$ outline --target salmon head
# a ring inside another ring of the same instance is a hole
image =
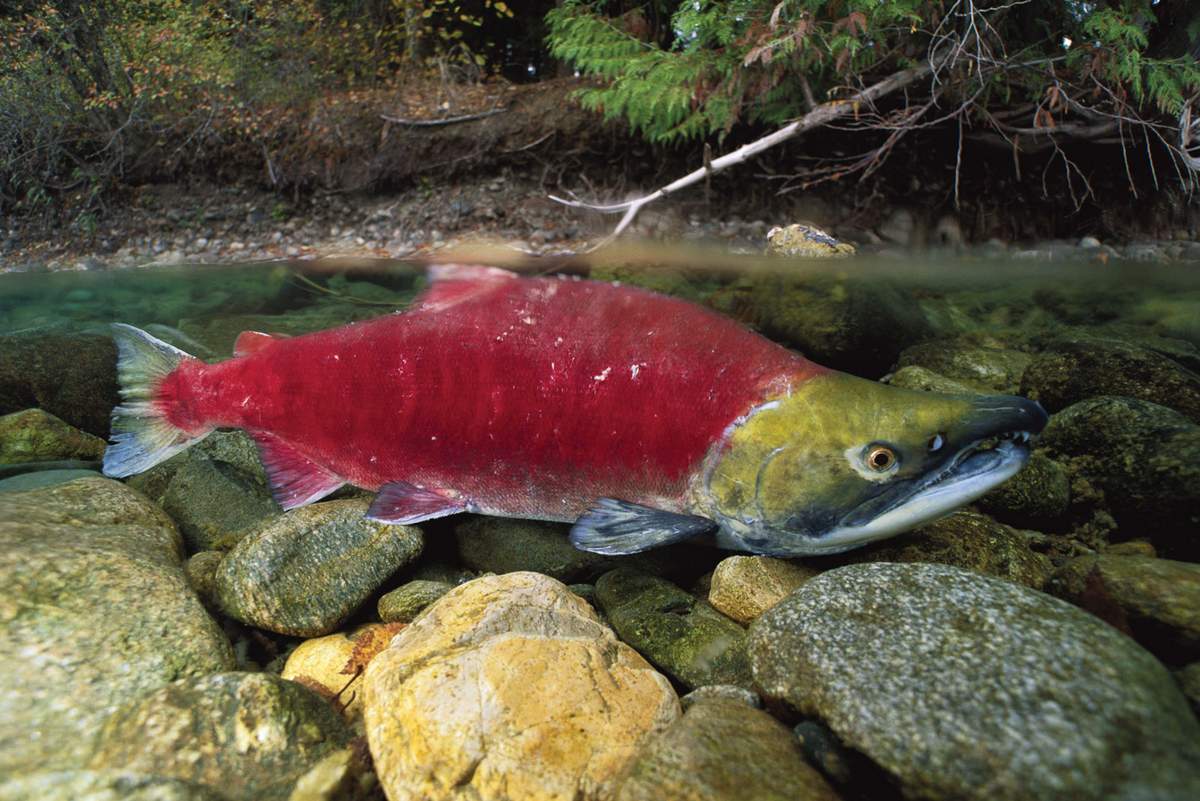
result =
[[[717,544],[727,548],[781,556],[837,553],[897,534],[948,514],[1012,477],[1028,460],[1030,437],[1043,429],[1048,417],[1038,403],[1015,396],[955,396],[905,390],[831,371],[793,387],[789,393],[763,403],[730,426],[693,484],[690,510],[717,523]]]

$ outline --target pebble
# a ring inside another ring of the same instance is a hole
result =
[[[234,662],[230,644],[193,593],[181,571],[181,540],[171,521],[149,500],[118,482],[96,476],[34,491],[0,494],[0,621],[0,703],[5,725],[0,730],[0,775],[81,768],[87,759],[94,734],[115,708],[175,679],[230,669]]]
[[[224,552],[218,551],[201,551],[188,558],[184,566],[185,575],[189,584],[206,607],[214,610],[218,608],[216,593],[216,576],[221,562],[224,557]]]
[[[1095,617],[1064,602],[1017,585],[944,565],[861,564],[829,571],[811,581],[750,626],[749,652],[756,682],[764,694],[822,720],[850,747],[862,752],[894,775],[907,797],[1001,801],[1035,798],[1105,799],[1126,798],[1194,799],[1200,792],[1200,727],[1170,674],[1148,652]]]
[[[222,562],[217,575],[217,594],[224,613],[246,624],[293,636],[316,637],[333,631],[396,571],[419,556],[424,543],[420,530],[410,526],[393,526],[365,519],[369,500],[363,499],[319,502],[269,518],[243,538]]]
[[[712,799],[753,799],[757,801],[840,801],[839,797],[816,770],[807,763],[798,744],[790,731],[767,713],[741,703],[719,700],[705,700],[695,704],[640,754],[616,796],[616,801],[708,801]]]
[[[646,575],[629,568],[621,568],[603,575],[596,583],[596,600],[618,635],[668,675],[689,689],[711,684],[729,684],[750,688],[751,680],[745,653],[745,632],[740,625],[666,580]]]
[[[784,598],[808,580],[818,574],[817,570],[792,562],[765,556],[733,556],[720,561],[713,574],[707,597],[713,607],[739,623],[748,623]]]
[[[97,740],[89,766],[95,769],[119,769],[165,776],[206,786],[228,801],[286,801],[297,781],[328,754],[348,746],[354,734],[329,703],[318,694],[294,682],[264,673],[220,673],[174,682],[120,708],[106,722]]]
[[[1111,555],[1107,554],[1076,557],[1057,569],[1046,590],[1095,614],[1131,636],[1167,664],[1178,665],[1200,659],[1200,565],[1150,557]]]
[[[406,583],[382,596],[377,603],[377,612],[381,620],[386,623],[409,623],[422,611],[439,598],[451,590],[454,585],[446,582],[415,580]]]
[[[304,641],[289,655],[280,674],[282,678],[299,682],[337,703],[346,718],[353,721],[361,718],[362,672],[373,657],[387,647],[393,637],[404,629],[403,625],[367,624],[348,632],[340,632]]]
[[[527,572],[484,577],[455,588],[427,610],[368,665],[364,681],[366,734],[380,782],[391,801],[457,798],[479,801],[613,798],[618,781],[641,749],[680,715],[678,700],[668,681],[602,624],[588,605],[555,579]]]
[[[756,693],[743,687],[732,685],[706,685],[695,689],[680,698],[681,706],[685,712],[694,704],[703,702],[720,701],[730,703],[737,703],[758,709],[762,708],[762,701]]]

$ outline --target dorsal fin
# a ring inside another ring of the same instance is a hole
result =
[[[507,282],[518,278],[517,274],[503,269],[481,265],[455,264],[434,264],[427,269],[427,277],[431,285],[415,302],[414,306],[428,310],[438,310],[477,296]]]
[[[260,458],[266,471],[273,496],[277,503],[285,510],[305,505],[320,499],[344,485],[344,480],[297,451],[293,446],[281,439],[269,434],[260,432],[251,434],[259,448]]]
[[[234,347],[234,357],[240,357],[255,353],[281,339],[288,338],[284,335],[271,334],[255,331],[243,331],[237,337]]]

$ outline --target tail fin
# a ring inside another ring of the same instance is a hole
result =
[[[103,473],[111,477],[124,477],[145,471],[198,441],[208,434],[193,436],[177,428],[165,419],[164,412],[155,402],[160,382],[183,360],[191,357],[186,353],[133,326],[117,323],[112,326],[114,340],[118,349],[117,375],[123,402],[113,409],[111,424],[111,442],[103,457]]]

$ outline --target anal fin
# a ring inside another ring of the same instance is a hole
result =
[[[573,545],[580,550],[607,555],[623,555],[637,553],[653,548],[680,542],[715,532],[718,526],[712,521],[699,516],[670,512],[613,498],[601,498],[596,505],[580,517],[571,529],[570,538]]]
[[[346,481],[305,456],[284,440],[266,433],[253,433],[253,437],[258,447],[261,460],[267,473],[273,497],[284,510],[300,507],[318,500],[345,485]]]
[[[446,496],[433,490],[422,488],[407,482],[396,481],[384,484],[368,510],[366,518],[381,522],[397,524],[411,524],[466,511],[467,506],[464,501]]]

